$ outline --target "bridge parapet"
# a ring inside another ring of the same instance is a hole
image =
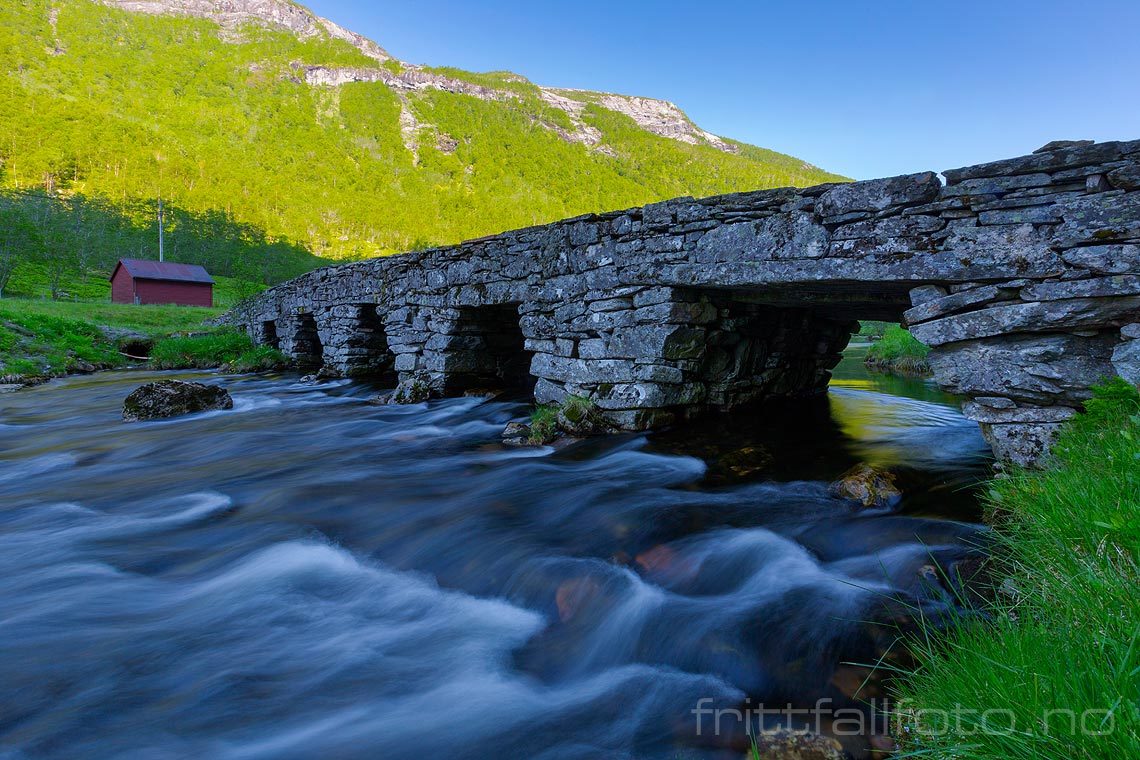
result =
[[[1140,380],[1140,140],[1136,142],[1055,144],[1030,156],[945,172],[945,186],[933,172],[848,184],[751,192],[701,199],[683,198],[619,212],[585,216],[437,249],[320,270],[271,289],[230,316],[260,342],[274,342],[299,359],[317,353],[329,370],[348,374],[391,367],[399,373],[402,397],[419,398],[486,384],[532,381],[538,401],[555,401],[570,394],[590,396],[618,426],[637,429],[758,399],[821,394],[856,319],[903,321],[933,349],[930,359],[940,386],[971,399],[966,407],[1004,459],[1028,463],[1043,453],[1061,420],[1077,412],[1093,384],[1113,374]]]

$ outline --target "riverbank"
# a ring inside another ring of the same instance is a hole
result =
[[[884,326],[881,336],[874,341],[866,356],[865,362],[870,369],[907,375],[924,376],[931,374],[931,368],[926,358],[929,354],[930,348],[916,339],[905,329],[897,325]]]
[[[1140,399],[1135,388],[1119,380],[1100,390],[1085,414],[1069,422],[1055,448],[1050,468],[1039,472],[1020,472],[992,482],[986,502],[999,540],[991,574],[996,580],[992,604],[979,619],[966,620],[946,634],[911,642],[920,665],[899,690],[898,737],[913,756],[968,757],[977,760],[1140,757],[1140,503]]]
[[[121,367],[148,361],[152,367],[164,369],[217,367],[231,364],[238,372],[274,368],[286,363],[285,357],[270,348],[254,346],[246,335],[214,326],[211,321],[222,313],[224,309],[175,306],[141,306],[83,302],[61,302],[27,299],[5,299],[0,302],[0,385],[30,385],[53,377]]]

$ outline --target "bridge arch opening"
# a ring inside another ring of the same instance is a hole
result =
[[[259,343],[275,349],[280,349],[280,340],[276,322],[275,320],[266,320],[261,322],[260,328]]]
[[[842,310],[774,303],[763,294],[741,291],[705,291],[696,295],[716,310],[705,328],[705,350],[698,370],[706,390],[706,402],[714,408],[727,409],[770,398],[805,398],[823,394],[827,389],[832,370],[839,362],[852,334],[858,331],[859,323]]]
[[[518,393],[532,394],[537,380],[530,374],[532,353],[526,349],[526,341],[521,328],[518,303],[459,307],[447,360],[448,391],[459,391],[477,388],[490,388]]]
[[[296,364],[303,369],[318,369],[324,365],[324,347],[320,337],[315,317],[312,313],[303,313],[296,316],[296,328],[293,343],[293,354]]]
[[[345,368],[347,375],[357,377],[376,377],[390,375],[394,370],[394,355],[390,349],[384,319],[375,304],[362,304],[355,306],[346,347]]]

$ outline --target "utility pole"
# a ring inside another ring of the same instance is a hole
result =
[[[159,242],[159,262],[164,262],[164,211],[161,196],[158,197],[158,209],[157,213]]]

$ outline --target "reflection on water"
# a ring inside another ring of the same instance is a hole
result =
[[[158,423],[123,425],[117,420],[124,396],[156,373],[110,373],[61,381],[0,398],[0,752],[19,757],[528,757],[714,757],[729,737],[696,737],[691,710],[701,697],[729,707],[743,701],[860,704],[869,694],[853,695],[847,662],[872,662],[892,641],[905,603],[937,616],[954,606],[953,592],[928,583],[930,562],[950,567],[983,540],[968,487],[983,472],[985,451],[975,427],[937,397],[856,387],[843,376],[829,399],[720,416],[674,431],[593,439],[557,451],[505,449],[497,440],[504,424],[527,410],[519,403],[456,399],[406,407],[367,406],[374,389],[360,383],[301,384],[295,377],[205,377],[230,388],[236,409]],[[826,484],[859,460],[896,466],[906,497],[894,513],[863,513],[829,495]]]
[[[940,390],[932,379],[874,371],[868,371],[864,363],[870,344],[857,343],[849,346],[839,364],[833,371],[831,387],[870,391],[956,408],[960,406],[959,399]]]

